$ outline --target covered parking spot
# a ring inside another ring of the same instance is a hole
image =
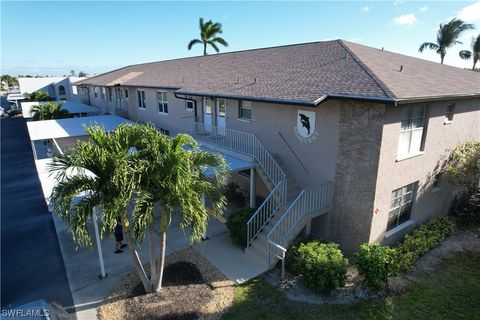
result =
[[[23,117],[27,119],[32,117],[32,107],[46,104],[52,102],[56,104],[63,103],[62,108],[66,110],[71,114],[76,117],[77,116],[91,116],[99,114],[101,111],[100,109],[93,107],[89,105],[74,101],[42,101],[38,102],[21,102],[21,106]]]

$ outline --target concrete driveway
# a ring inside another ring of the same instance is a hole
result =
[[[52,216],[48,211],[35,167],[25,122],[24,118],[8,118],[0,120],[1,134],[1,304],[2,308],[19,305],[37,299],[43,299],[60,302],[64,307],[72,306],[73,302]]]

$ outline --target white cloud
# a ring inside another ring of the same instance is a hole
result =
[[[458,18],[467,22],[472,22],[479,21],[480,23],[480,2],[476,2],[464,8],[457,12],[457,18]]]
[[[414,25],[417,21],[417,19],[414,13],[410,13],[410,14],[401,15],[393,19],[393,24],[395,24],[401,26],[406,25],[410,26]]]
[[[368,5],[364,7],[360,10],[365,13],[366,13],[370,11],[371,7]]]
[[[428,11],[428,6],[425,5],[423,6],[419,9],[420,12],[424,12]]]
[[[404,1],[405,0],[395,0],[393,4],[395,6],[402,4]]]

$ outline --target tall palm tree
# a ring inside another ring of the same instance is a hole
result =
[[[215,24],[211,19],[205,23],[203,18],[200,18],[199,21],[200,35],[200,39],[194,39],[189,42],[188,47],[188,51],[196,44],[203,44],[204,51],[203,55],[206,56],[207,54],[207,45],[210,45],[218,54],[219,50],[217,43],[223,45],[224,47],[228,47],[228,43],[221,37],[217,35],[223,33],[221,24],[217,22]]]
[[[160,135],[155,128],[149,128],[135,146],[138,153],[139,183],[137,204],[133,212],[134,234],[137,239],[142,239],[148,231],[151,244],[153,238],[153,210],[155,203],[161,204],[159,259],[151,259],[151,279],[153,290],[158,292],[161,288],[165,261],[166,238],[167,230],[173,215],[174,209],[179,208],[180,226],[183,229],[188,227],[191,231],[190,236],[190,243],[200,240],[206,229],[210,214],[221,214],[226,201],[221,191],[221,187],[225,184],[227,176],[225,160],[218,154],[201,151],[192,137],[188,135],[178,135],[171,139]],[[213,211],[207,210],[202,201],[203,196],[208,197],[212,203]],[[213,171],[215,179],[208,179],[204,173],[206,168]],[[155,256],[153,245],[150,244],[151,256]]]
[[[473,62],[472,71],[475,70],[476,63],[480,60],[480,34],[478,34],[476,38],[476,39],[473,40],[472,47],[472,51],[467,50],[463,50],[459,52],[459,55],[462,59],[467,60],[473,58]]]
[[[80,142],[62,155],[54,156],[49,171],[56,173],[59,181],[52,192],[51,201],[54,209],[67,223],[75,241],[81,245],[92,246],[92,240],[86,225],[95,206],[102,206],[102,235],[112,233],[116,225],[116,217],[120,214],[131,257],[146,292],[158,291],[161,287],[165,253],[166,229],[174,208],[178,206],[181,211],[180,227],[191,228],[191,241],[198,240],[205,230],[209,214],[203,205],[200,195],[204,194],[212,199],[215,213],[220,213],[225,203],[219,187],[224,182],[225,162],[221,157],[200,151],[196,148],[196,143],[190,136],[180,135],[172,139],[160,135],[154,127],[145,124],[121,125],[111,133],[105,133],[99,128],[86,128],[91,140],[87,142]],[[154,223],[153,206],[160,200],[163,209],[160,224],[162,235],[160,241],[160,260],[155,256],[153,230]],[[148,230],[149,237],[150,264],[152,272],[149,278],[139,258],[137,244],[142,242]],[[218,178],[215,182],[207,180],[202,172],[207,166],[217,173]],[[129,215],[126,207],[135,199],[133,214]],[[72,205],[72,200],[82,193],[84,198]],[[72,168],[78,168],[78,174],[71,176]]]
[[[49,168],[50,172],[56,175],[58,182],[54,188],[50,199],[54,211],[66,222],[75,242],[81,246],[92,247],[92,240],[87,225],[94,207],[101,207],[102,235],[112,234],[117,223],[117,215],[121,217],[124,232],[127,239],[129,250],[136,269],[146,290],[151,286],[139,258],[138,252],[132,237],[129,219],[127,213],[127,207],[131,200],[135,187],[135,179],[132,156],[128,151],[128,139],[123,138],[130,135],[129,126],[123,125],[110,134],[97,127],[85,128],[91,140],[79,142],[63,154],[54,156]],[[72,204],[73,199],[83,195],[83,199]],[[78,174],[72,174],[76,170]]]
[[[32,118],[34,121],[43,120],[59,119],[66,118],[70,117],[70,114],[68,110],[62,108],[63,102],[56,104],[52,102],[47,102],[49,103],[33,106],[31,110]]]
[[[452,20],[445,24],[440,24],[439,29],[437,35],[436,43],[424,42],[419,48],[419,52],[423,52],[424,49],[436,50],[436,53],[440,55],[441,59],[441,64],[443,64],[444,58],[446,54],[446,50],[454,45],[463,43],[457,40],[464,31],[473,29],[475,27],[471,24],[468,24],[461,20],[454,17]]]

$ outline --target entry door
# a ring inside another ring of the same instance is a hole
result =
[[[207,131],[212,131],[212,116],[213,100],[210,98],[204,98],[203,116],[204,130]]]
[[[226,100],[221,99],[217,99],[216,108],[216,122],[217,130],[218,134],[225,135],[226,123]]]

